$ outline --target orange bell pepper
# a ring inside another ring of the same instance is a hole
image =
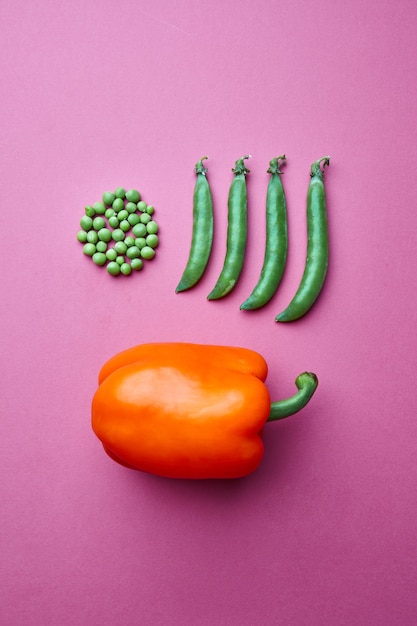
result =
[[[318,384],[315,374],[305,372],[296,379],[298,392],[289,399],[271,403],[269,393],[264,383],[267,376],[267,363],[261,355],[249,349],[185,343],[152,343],[137,346],[119,353],[104,364],[99,375],[99,385],[92,402],[92,427],[110,457],[125,466],[166,477],[179,478],[236,478],[250,474],[260,465],[264,449],[261,435],[264,423],[292,415],[308,403]]]

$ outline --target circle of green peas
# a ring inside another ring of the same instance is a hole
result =
[[[159,242],[159,227],[154,218],[154,206],[148,204],[141,198],[141,194],[136,189],[126,190],[122,187],[118,187],[114,192],[108,191],[103,194],[101,200],[85,207],[84,215],[80,218],[80,229],[77,234],[77,239],[83,246],[83,253],[90,258],[96,266],[106,267],[108,273],[113,276],[123,275],[128,276],[134,272],[142,269],[145,261],[154,258]]]

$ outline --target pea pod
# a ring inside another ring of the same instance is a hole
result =
[[[192,238],[189,256],[182,277],[176,289],[177,293],[191,288],[200,280],[206,268],[209,258],[212,246],[213,236],[213,205],[211,191],[207,177],[207,169],[203,165],[203,161],[209,158],[205,156],[196,163],[195,170],[197,177],[194,189],[193,200],[193,221]]]
[[[280,156],[270,160],[270,166],[267,171],[271,175],[268,185],[266,204],[266,237],[264,261],[258,282],[247,300],[241,305],[239,309],[250,310],[257,309],[267,304],[275,293],[281,281],[285,269],[288,245],[286,200],[281,178],[280,164],[285,160],[285,156]]]
[[[328,266],[329,248],[328,227],[325,190],[324,183],[324,167],[330,163],[330,157],[326,156],[313,163],[311,167],[311,177],[307,197],[307,230],[308,236],[306,261],[303,275],[299,286],[293,298],[287,308],[278,315],[275,320],[281,322],[293,321],[302,317],[310,310],[320,293],[324,283]]]
[[[232,170],[234,175],[229,191],[228,200],[228,223],[226,253],[223,267],[215,286],[208,296],[208,300],[213,300],[221,298],[227,295],[235,286],[242,271],[245,253],[247,237],[247,198],[246,175],[251,171],[245,167],[244,161],[249,158],[249,154],[236,161],[235,166]]]

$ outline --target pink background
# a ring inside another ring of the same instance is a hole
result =
[[[417,408],[414,387],[416,351],[417,111],[416,1],[410,0],[251,2],[244,0],[226,2],[103,0],[3,0],[0,6],[2,83],[1,128],[1,457],[1,623],[9,625],[243,626],[408,625],[417,623],[416,576]],[[265,428],[265,456],[259,471],[242,481],[170,481],[121,468],[106,457],[90,428],[90,404],[100,366],[111,355],[138,342],[178,340],[246,346],[262,352],[269,364],[268,386],[274,400],[293,393],[295,375],[306,369],[316,372],[321,384],[309,406],[297,416]],[[84,256],[75,235],[85,206],[116,186],[138,187],[146,201],[155,205],[161,240],[157,255],[140,274],[114,279]],[[292,325],[276,324],[273,317],[286,306],[301,276],[305,251],[305,199],[311,162],[329,153],[333,159],[326,175],[332,259],[323,294],[310,314]],[[284,281],[272,302],[257,313],[238,310],[259,276],[264,246],[264,203],[269,159],[284,152],[288,158],[284,179],[288,202],[290,249]],[[250,152],[248,252],[242,277],[233,293],[218,303],[205,300],[222,267],[226,233],[226,199],[234,161]],[[177,296],[174,291],[188,256],[195,162],[206,153],[217,219],[213,252],[206,275],[196,289]]]

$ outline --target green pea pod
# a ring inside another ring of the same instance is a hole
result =
[[[293,298],[287,308],[278,315],[275,320],[281,322],[293,321],[302,317],[310,310],[320,293],[326,277],[328,265],[329,249],[328,226],[324,180],[324,167],[330,163],[330,157],[326,156],[313,163],[311,167],[311,177],[307,197],[307,230],[308,236],[306,261],[303,275],[299,286]]]
[[[209,158],[205,156],[196,163],[195,170],[197,177],[193,197],[193,219],[192,240],[188,259],[181,279],[176,289],[177,293],[191,288],[200,280],[206,268],[211,251],[213,238],[213,207],[212,196],[210,186],[206,175],[208,170],[203,165],[203,161]]]
[[[266,237],[264,261],[258,282],[250,295],[240,308],[246,310],[258,309],[268,303],[275,293],[281,281],[285,269],[288,245],[286,200],[281,178],[280,162],[285,161],[285,156],[275,157],[270,162],[270,166],[267,171],[271,175],[268,185],[266,204]]]
[[[241,273],[243,267],[247,237],[247,198],[246,175],[251,171],[245,167],[244,161],[249,158],[249,154],[236,161],[235,166],[232,170],[234,175],[229,191],[228,200],[228,223],[226,253],[223,267],[215,286],[208,296],[208,300],[213,300],[221,298],[227,295],[235,286]]]

